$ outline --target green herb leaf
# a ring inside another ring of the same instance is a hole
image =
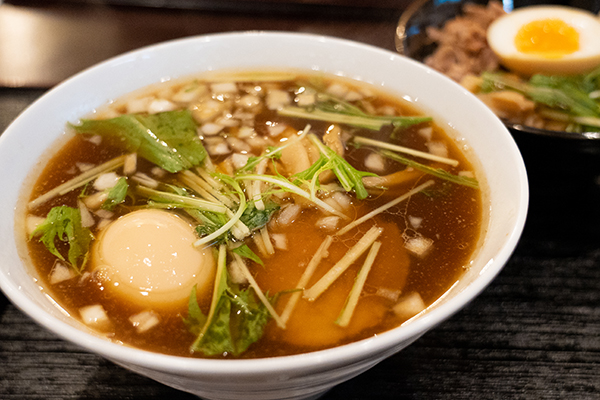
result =
[[[270,314],[266,308],[261,302],[256,300],[252,290],[249,288],[245,290],[237,292],[231,299],[232,303],[235,305],[234,310],[240,310],[235,315],[235,323],[237,330],[235,337],[235,350],[238,355],[246,351],[249,346],[260,339],[263,336],[265,327],[270,318]]]
[[[260,258],[245,244],[242,245],[232,249],[231,251],[241,256],[242,257],[247,258],[253,261],[262,266],[264,266],[264,264]]]
[[[239,219],[252,231],[259,229],[266,225],[270,221],[271,217],[274,213],[280,209],[280,206],[276,203],[272,201],[264,201],[264,209],[262,210],[257,209],[251,202]]]
[[[78,209],[66,206],[59,206],[51,209],[44,222],[37,227],[31,234],[31,238],[41,235],[39,239],[51,253],[60,259],[66,261],[64,257],[56,247],[55,240],[59,240],[68,244],[69,248],[67,258],[70,265],[79,273],[84,268],[89,250],[90,244],[93,239],[93,235],[89,229],[82,226],[81,219],[81,215]]]
[[[228,286],[227,271],[225,267],[225,246],[221,245],[219,251],[218,269],[210,312],[208,317],[204,317],[197,303],[195,288],[192,292],[188,309],[188,318],[184,319],[188,328],[197,338],[190,348],[195,352],[201,352],[207,356],[232,354],[237,355],[241,354],[253,343],[260,339],[263,335],[266,324],[270,318],[270,314],[262,302],[257,300],[252,289],[241,290],[236,286]]]
[[[208,356],[219,355],[224,355],[228,353],[238,354],[236,353],[231,335],[231,300],[223,295],[219,300],[215,313],[211,322],[206,331],[199,342],[193,344],[192,350],[201,352]]]
[[[81,125],[71,125],[75,132],[81,134],[99,134],[110,143],[129,152],[137,152],[140,156],[170,172],[178,172],[198,165],[203,161],[207,154],[196,131],[196,124],[188,111],[172,111],[149,115],[123,115],[115,118],[103,120],[82,120]]]
[[[196,335],[200,334],[202,328],[206,322],[207,316],[204,315],[201,310],[197,300],[197,288],[195,284],[191,292],[188,303],[188,314],[187,318],[183,318],[184,323],[190,332]]]
[[[104,203],[103,203],[101,207],[102,209],[112,211],[116,206],[124,201],[126,197],[128,189],[127,179],[125,177],[121,177],[113,188],[109,189],[107,194],[108,196]]]

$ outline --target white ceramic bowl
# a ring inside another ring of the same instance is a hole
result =
[[[448,318],[480,293],[500,271],[515,247],[523,228],[527,209],[528,192],[525,168],[518,150],[505,127],[486,107],[465,90],[445,77],[405,57],[380,49],[339,39],[301,34],[248,32],[196,37],[164,43],[122,55],[78,74],[50,91],[19,116],[0,138],[0,185],[3,191],[0,203],[0,286],[10,300],[39,324],[60,336],[129,369],[168,385],[210,399],[292,399],[315,398],[330,388],[361,373],[410,344],[431,328]],[[121,346],[107,341],[81,329],[81,325],[61,312],[43,293],[19,255],[14,232],[15,210],[21,195],[23,182],[38,160],[63,133],[66,121],[74,121],[109,101],[134,90],[165,79],[182,77],[203,71],[232,68],[289,67],[323,71],[369,82],[389,92],[405,95],[415,100],[417,105],[456,135],[462,146],[466,144],[476,155],[489,187],[486,209],[490,214],[482,245],[466,275],[429,311],[405,325],[371,338],[328,350],[299,355],[257,360],[206,360],[163,355]]]

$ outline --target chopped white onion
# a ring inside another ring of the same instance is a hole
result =
[[[77,202],[81,217],[81,222],[82,226],[88,228],[94,225],[95,224],[95,220],[92,215],[90,211],[87,207],[83,201],[79,200]]]
[[[401,298],[398,302],[393,308],[394,313],[401,318],[406,319],[411,318],[425,309],[426,305],[417,291],[410,294]]]
[[[286,130],[287,126],[288,125],[282,124],[271,124],[273,125],[268,125],[267,129],[271,137],[276,137],[280,135]]]
[[[124,175],[128,176],[132,175],[136,172],[137,168],[137,155],[136,153],[132,153],[128,155],[127,155],[124,161],[123,170]]]
[[[301,209],[300,205],[294,204],[289,204],[288,206],[284,206],[279,213],[277,217],[277,223],[282,226],[285,226],[293,223],[296,218],[300,215]]]
[[[241,139],[248,138],[255,134],[254,128],[253,128],[249,126],[243,126],[239,128],[237,137]]]
[[[154,99],[151,97],[142,97],[144,98],[130,99],[126,104],[126,109],[128,114],[134,114],[147,112],[150,102]]]
[[[375,294],[378,296],[388,299],[395,303],[396,302],[397,302],[402,291],[398,290],[394,290],[388,288],[378,287]]]
[[[113,221],[110,219],[102,219],[98,222],[97,227],[100,231],[101,230],[103,229],[111,223]]]
[[[405,248],[412,253],[417,256],[421,257],[425,256],[428,251],[429,251],[433,244],[433,240],[421,236],[417,236],[407,240],[405,244]]]
[[[98,146],[99,145],[101,144],[102,140],[102,136],[98,135],[94,135],[86,139],[88,141]]]
[[[227,114],[217,119],[216,118],[215,123],[220,124],[226,127],[236,127],[240,125],[240,121],[236,118],[233,118],[232,114]]]
[[[396,115],[396,111],[393,107],[389,106],[383,106],[378,109],[378,113],[383,115],[394,116]]]
[[[182,88],[172,96],[172,100],[181,103],[190,103],[202,94],[207,91],[207,87],[205,85],[197,84],[194,86],[186,86]]]
[[[366,168],[370,171],[376,172],[379,173],[383,172],[385,169],[385,159],[380,155],[376,153],[370,153],[365,159],[364,163]]]
[[[327,216],[321,218],[317,220],[316,224],[317,228],[330,232],[333,232],[337,227],[340,221],[340,217],[334,216]]]
[[[221,83],[214,83],[210,85],[211,90],[213,94],[220,95],[218,94],[236,93],[238,89],[236,84],[233,82],[223,82]]]
[[[248,153],[252,150],[250,146],[243,140],[239,139],[235,137],[228,137],[226,140],[231,149],[235,151],[244,153]]]
[[[109,172],[101,175],[94,181],[93,186],[96,190],[101,191],[112,188],[115,186],[120,178],[121,177],[114,172]]]
[[[339,83],[334,83],[329,86],[326,90],[328,93],[340,98],[344,98],[347,93],[349,92],[349,88],[346,86]]]
[[[78,162],[77,161],[76,165],[80,172],[85,172],[95,167],[95,164],[90,163]]]
[[[276,249],[281,250],[286,250],[288,249],[287,242],[287,236],[286,234],[278,233],[271,233],[270,235]]]
[[[362,100],[363,98],[362,94],[359,93],[359,92],[351,90],[351,91],[348,92],[344,97],[345,100],[350,102]]]
[[[166,176],[167,172],[167,171],[159,167],[153,167],[150,172],[151,172],[152,175],[158,178],[162,178]]]
[[[152,311],[143,311],[130,317],[129,320],[136,329],[136,333],[140,334],[145,332],[157,325],[158,325],[160,321],[157,315]]]
[[[101,205],[105,202],[108,197],[108,193],[101,191],[93,194],[89,196],[84,197],[82,200],[88,209],[95,210],[101,207]]]
[[[223,102],[212,100],[213,99],[204,101],[191,109],[192,110],[192,114],[195,120],[200,123],[204,123],[210,121],[218,115],[223,111],[225,106]]]
[[[28,236],[30,236],[37,227],[45,221],[45,218],[33,215],[28,215],[26,219],[26,231]]]
[[[221,124],[215,123],[207,123],[203,125],[202,125],[200,129],[203,134],[208,136],[212,136],[216,135],[223,130],[225,126]]]
[[[316,102],[316,97],[315,93],[308,93],[304,92],[306,93],[301,93],[296,96],[295,101],[298,106],[303,107],[304,107],[312,105]]]
[[[89,305],[91,306],[86,306],[79,309],[79,312],[83,322],[87,325],[93,327],[97,329],[107,329],[110,325],[110,321],[106,312],[101,305]]]
[[[408,219],[411,226],[416,229],[420,228],[420,227],[422,223],[423,219],[422,217],[408,216]]]
[[[261,99],[257,96],[252,94],[246,94],[240,98],[239,102],[241,106],[242,107],[248,109],[252,108],[260,104],[261,103]]]
[[[442,157],[447,158],[448,156],[448,149],[445,143],[436,141],[431,141],[426,144],[430,153],[439,157]]]
[[[433,128],[431,127],[423,127],[418,130],[418,134],[428,141],[431,140],[433,132]]]
[[[337,191],[331,195],[331,196],[339,206],[343,209],[348,209],[352,204],[352,200],[349,196],[344,193]]]
[[[230,156],[232,164],[236,170],[241,168],[243,167],[247,164],[249,157],[247,154],[234,153]]]
[[[237,284],[247,284],[248,281],[243,271],[242,267],[238,264],[238,260],[234,259],[228,264],[227,268],[229,273],[229,277],[232,283]]]
[[[76,275],[72,268],[61,263],[57,262],[53,267],[50,273],[49,278],[49,284],[53,285],[69,280],[75,277]]]
[[[150,103],[148,107],[148,113],[150,114],[154,114],[162,112],[173,111],[177,109],[178,107],[176,104],[168,100],[164,99],[157,99],[150,102]]]
[[[212,145],[209,145],[207,148],[208,153],[213,156],[224,155],[228,155],[231,151],[228,145],[224,140],[223,142]]]
[[[266,97],[266,107],[271,110],[276,110],[284,107],[291,104],[291,99],[289,94],[287,91],[281,90],[275,89],[277,90],[270,90]]]
[[[101,209],[99,209],[93,212],[98,216],[103,219],[109,219],[113,218],[114,214],[114,212],[107,210]]]

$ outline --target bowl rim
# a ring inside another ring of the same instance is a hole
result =
[[[273,372],[300,372],[304,370],[326,369],[364,359],[375,354],[392,354],[404,347],[402,343],[415,340],[430,329],[453,315],[481,293],[503,268],[515,249],[524,227],[528,200],[527,177],[521,160],[519,174],[521,178],[518,216],[499,252],[486,265],[484,274],[469,285],[469,289],[456,294],[451,301],[429,312],[408,324],[365,339],[328,349],[293,355],[253,359],[210,359],[174,356],[139,349],[114,343],[88,333],[55,318],[39,308],[35,301],[23,294],[15,284],[7,279],[0,279],[0,287],[13,304],[40,325],[62,338],[81,347],[90,352],[120,363],[128,363],[156,370],[168,370],[174,373],[190,374],[201,373],[207,376],[253,376]],[[32,104],[11,123],[5,132],[17,129],[23,115],[27,115],[41,103],[66,87],[77,84],[80,79],[130,58],[159,50],[164,47],[224,38],[251,37],[271,39],[291,38],[330,44],[336,46],[349,46],[370,53],[378,53],[387,57],[393,56],[416,67],[438,75],[452,81],[422,64],[406,57],[399,57],[391,51],[371,45],[335,37],[306,33],[271,31],[242,31],[201,35],[171,40],[133,50],[111,58],[79,72],[50,90]],[[0,278],[7,278],[4,271],[0,268]],[[0,138],[0,146],[3,141],[3,134]]]
[[[513,123],[507,120],[500,118],[504,125],[511,130],[536,136],[550,137],[576,141],[591,141],[600,140],[600,131],[578,132],[555,131],[537,128],[517,123]],[[435,0],[414,0],[402,13],[399,18],[395,31],[395,48],[398,53],[407,57],[412,58],[407,54],[406,50],[405,42],[408,38],[407,25],[411,18],[426,4]],[[456,0],[451,3],[456,4],[460,3],[465,4],[470,2],[470,0]]]

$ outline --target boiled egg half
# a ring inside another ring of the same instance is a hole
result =
[[[132,212],[119,218],[102,230],[92,250],[92,260],[96,272],[108,295],[117,296],[127,302],[154,308],[169,307],[187,302],[192,289],[196,284],[198,294],[210,290],[215,271],[215,262],[211,250],[194,248],[193,244],[197,239],[191,225],[182,218],[170,212],[163,210],[144,209]]]
[[[596,15],[580,9],[561,6],[532,6],[515,10],[495,20],[488,28],[487,37],[489,45],[504,66],[514,72],[526,75],[536,74],[559,75],[579,74],[587,72],[600,65],[600,20]]]

